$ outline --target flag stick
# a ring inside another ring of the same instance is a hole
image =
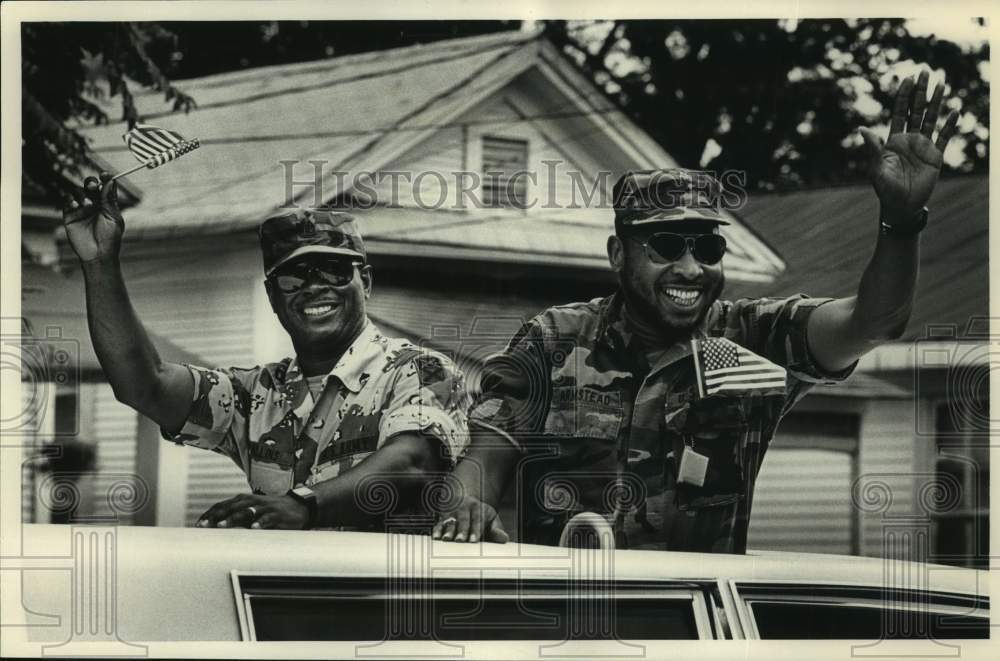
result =
[[[127,171],[118,174],[112,177],[111,181],[115,180],[144,168],[152,169],[158,167],[200,147],[200,143],[198,139],[193,139],[178,144],[155,157],[151,158]]]
[[[696,380],[698,389],[699,397],[702,398],[706,397],[703,381],[703,377],[702,368],[699,362],[699,342],[696,338],[692,338],[691,341],[692,352],[696,373]]]
[[[111,181],[114,181],[122,177],[126,176],[139,170],[148,167],[147,163],[143,163],[124,172],[117,174],[111,178]]]

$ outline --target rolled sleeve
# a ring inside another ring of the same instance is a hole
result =
[[[445,356],[432,352],[422,352],[401,368],[401,374],[393,386],[389,404],[383,414],[379,428],[380,445],[392,437],[404,432],[420,432],[437,438],[447,450],[450,463],[454,465],[468,445],[468,427],[467,412],[470,402],[462,373]]]
[[[223,371],[187,365],[195,384],[193,399],[186,419],[180,431],[173,433],[161,429],[162,436],[167,440],[204,449],[227,453],[227,442],[231,437],[231,432],[236,416],[234,397],[235,390],[231,376]]]
[[[469,415],[470,429],[482,428],[497,432],[521,451],[525,450],[524,441],[541,432],[550,399],[549,363],[545,348],[541,323],[537,318],[527,324],[513,337],[505,351],[491,356],[484,364],[481,379],[481,390]]]
[[[836,299],[828,298],[821,299],[810,299],[809,305],[801,307],[798,312],[803,318],[797,322],[797,328],[801,329],[801,338],[799,342],[802,346],[800,352],[801,360],[792,368],[797,377],[803,380],[813,379],[815,383],[833,384],[842,381],[850,376],[858,365],[858,360],[842,370],[831,371],[824,368],[817,363],[809,350],[809,346],[807,334],[808,324],[808,318],[816,308]]]
[[[807,334],[809,317],[815,309],[835,299],[829,298],[814,298],[800,294],[784,299],[763,299],[738,301],[738,318],[748,341],[748,347],[787,369],[790,375],[801,381],[812,384],[832,384],[846,379],[856,368],[857,362],[840,371],[828,371],[818,364],[810,352]]]

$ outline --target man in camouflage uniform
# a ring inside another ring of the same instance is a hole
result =
[[[871,162],[871,178],[881,205],[877,243],[855,297],[718,300],[724,284],[722,260],[726,244],[718,229],[727,224],[718,210],[722,190],[710,175],[679,169],[628,173],[615,185],[615,234],[608,239],[608,259],[620,282],[614,296],[548,309],[527,323],[483,371],[481,395],[469,416],[474,442],[454,473],[466,492],[464,503],[439,518],[433,534],[444,539],[505,541],[507,537],[494,509],[511,475],[517,473],[521,541],[555,545],[568,519],[585,511],[598,512],[612,524],[618,547],[715,552],[745,552],[754,486],[766,449],[782,416],[816,383],[840,381],[851,373],[859,357],[881,342],[902,335],[912,304],[918,260],[918,237],[956,118],[952,115],[932,142],[944,86],[927,103],[927,73],[900,85],[887,144],[862,129]]]
[[[378,525],[378,488],[396,490],[404,511],[411,511],[430,475],[451,466],[467,444],[466,410],[469,404],[461,373],[444,357],[383,334],[366,316],[366,301],[372,290],[372,274],[362,240],[350,215],[324,210],[300,210],[266,220],[259,229],[270,306],[293,341],[296,356],[254,368],[213,369],[161,362],[130,304],[118,263],[124,221],[116,204],[114,183],[102,174],[103,188],[92,178],[85,185],[85,194],[65,216],[67,234],[81,261],[87,288],[88,315],[95,351],[118,398],[161,425],[167,439],[227,455],[246,473],[252,492],[217,503],[200,518],[198,526],[273,528],[343,527],[368,528]],[[359,503],[368,494],[373,502]]]

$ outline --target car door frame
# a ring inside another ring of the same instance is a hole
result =
[[[731,639],[728,623],[735,620],[723,600],[716,604],[716,595],[723,588],[722,580],[651,579],[642,581],[634,580],[615,581],[616,589],[623,589],[634,598],[650,598],[691,599],[697,636],[696,641]],[[230,575],[241,640],[245,642],[258,642],[253,620],[252,589],[243,582],[253,583],[255,579],[275,580],[287,579],[291,582],[313,579],[324,581],[365,578],[376,580],[384,577],[363,577],[326,572],[263,571],[232,569]],[[507,589],[501,590],[489,588],[489,578],[474,596],[481,598],[487,596],[505,599],[517,598],[518,594]],[[472,593],[448,589],[440,590],[441,584],[435,584],[433,595],[462,596]],[[567,596],[556,591],[543,590],[532,591],[533,596]],[[581,591],[576,597],[590,596],[589,591]],[[537,640],[541,645],[560,641]],[[572,641],[582,645],[588,641]],[[672,639],[664,639],[657,642],[667,642]],[[367,596],[378,596],[373,592]],[[443,578],[445,585],[449,579]]]
[[[890,588],[895,595],[919,597],[911,598],[885,599],[884,593],[888,587],[878,585],[858,584],[849,582],[763,579],[728,579],[726,583],[743,636],[749,640],[762,640],[749,602],[755,600],[749,593],[762,590],[775,592],[764,600],[786,603],[817,604],[830,604],[883,610],[889,608],[904,610],[914,610],[916,605],[930,612],[951,615],[970,615],[984,618],[989,622],[989,600],[988,596],[924,589],[902,588]],[[841,596],[821,593],[841,590],[846,593]],[[806,594],[808,589],[822,594]],[[954,602],[949,604],[942,601]]]

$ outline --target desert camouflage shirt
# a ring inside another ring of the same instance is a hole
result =
[[[321,395],[315,401],[295,358],[252,368],[209,369],[188,365],[195,381],[195,394],[188,417],[179,434],[164,434],[170,440],[218,452],[231,458],[246,474],[253,492],[278,496],[299,485],[311,485],[335,477],[362,461],[394,435],[409,431],[420,431],[440,439],[453,464],[468,442],[466,414],[469,403],[462,374],[448,359],[403,340],[386,337],[370,321],[334,368],[323,378]]]
[[[854,366],[835,374],[825,372],[810,358],[806,338],[807,320],[813,309],[832,299],[814,299],[800,295],[784,299],[716,301],[694,336],[724,337],[786,369],[785,392],[699,395],[690,341],[678,343],[658,354],[647,352],[638,336],[630,333],[623,316],[621,295],[548,309],[523,326],[504,352],[488,360],[483,373],[481,394],[470,413],[470,425],[496,428],[506,433],[524,452],[518,475],[520,540],[546,544],[555,544],[568,517],[583,510],[603,513],[614,523],[618,547],[744,553],[755,481],[765,452],[781,418],[816,383],[846,379]],[[678,466],[686,445],[709,459],[703,486],[678,482]]]

